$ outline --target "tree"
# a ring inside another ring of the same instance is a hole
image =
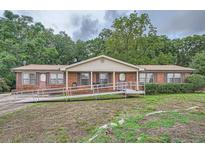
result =
[[[3,78],[0,78],[0,94],[2,92],[6,92],[10,90],[10,88],[7,84]]]
[[[103,29],[96,38],[86,41],[79,40],[75,42],[66,33],[62,31],[57,34],[55,34],[53,29],[45,28],[43,24],[39,22],[34,22],[33,18],[29,16],[17,15],[10,11],[5,11],[4,16],[0,18],[0,78],[4,80],[9,87],[14,87],[15,83],[15,74],[9,70],[14,67],[22,66],[24,61],[28,64],[70,64],[84,60],[91,57],[103,54],[135,64],[178,64],[184,66],[189,66],[196,68],[198,73],[203,74],[205,69],[204,67],[205,35],[197,35],[189,36],[184,38],[171,40],[166,36],[164,35],[158,36],[156,29],[152,24],[148,14],[138,14],[134,12],[127,16],[120,17],[114,20],[112,27]]]
[[[189,62],[190,63],[192,58],[199,52],[203,50],[205,50],[205,35],[192,35],[194,36],[189,36],[181,39],[177,39],[172,41],[175,49],[174,49],[177,56],[176,63],[183,66],[189,66]]]
[[[13,14],[13,12],[7,10],[3,12],[5,13],[3,14],[5,18],[10,19],[8,20],[13,20],[19,18],[19,15]]]
[[[205,51],[203,51],[201,52],[196,54],[193,59],[190,65],[192,67],[196,69],[195,73],[197,73],[205,76]]]
[[[173,64],[174,58],[170,53],[166,54],[165,55],[162,51],[157,57],[154,57],[156,58],[152,60],[153,64],[158,64],[162,65],[169,64]]]
[[[92,54],[90,53],[89,52],[86,48],[86,42],[79,40],[77,42],[76,40],[75,47],[75,51],[76,53],[74,57],[75,62],[78,62],[86,59],[90,57]]]
[[[74,62],[74,57],[76,56],[75,53],[75,44],[69,36],[64,32],[60,32],[60,33],[54,36],[54,43],[55,47],[58,52],[59,56],[58,59],[58,63],[61,64],[69,64]]]

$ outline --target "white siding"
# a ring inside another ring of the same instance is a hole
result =
[[[114,62],[114,61],[103,58],[102,58],[95,60],[85,63],[75,66],[72,67],[67,69],[68,71],[79,72],[93,71],[98,72],[114,72],[112,71],[119,72],[136,72],[137,70],[136,68],[129,66],[124,65],[117,62]]]

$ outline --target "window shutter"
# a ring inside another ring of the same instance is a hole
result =
[[[77,85],[80,85],[80,73],[77,73]],[[71,82],[71,84],[72,84],[72,83]]]
[[[50,76],[50,73],[48,71],[46,74],[46,85],[49,85],[50,81],[49,83]]]
[[[36,75],[36,85],[39,85],[40,77],[40,73],[37,72]]]
[[[108,73],[108,83],[111,83],[112,81],[112,73]]]
[[[96,83],[99,83],[99,72],[96,72]]]
[[[21,86],[22,84],[22,79],[23,81],[22,74],[21,72],[20,72],[18,72],[18,81]]]

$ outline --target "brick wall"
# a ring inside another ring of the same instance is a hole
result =
[[[77,72],[68,72],[68,79],[67,77],[68,83],[68,87],[71,87],[74,82],[78,83],[76,82],[78,81],[77,76]]]
[[[21,86],[22,82],[21,78],[22,74],[21,72],[16,72],[16,90],[20,90],[22,87]]]
[[[168,73],[164,72],[156,72],[155,75],[155,79],[154,83],[162,84],[168,82],[166,81],[167,79],[166,80],[167,76],[166,74]],[[182,77],[182,82],[184,82],[186,78],[190,75],[192,74],[188,72],[180,72]]]
[[[166,76],[164,72],[157,72],[155,75],[156,79],[155,77],[155,83],[159,83],[159,84],[167,82],[166,81]]]
[[[16,89],[17,91],[24,90],[29,90],[36,89],[39,87],[36,85],[23,85],[22,82],[22,73],[20,72],[16,72]]]
[[[78,73],[76,72],[69,72],[68,75],[68,80],[67,78],[68,82],[68,87],[72,87],[72,83],[76,82],[77,84],[78,82]],[[126,77],[126,81],[129,82],[136,82],[136,72],[127,72],[129,73],[125,73]],[[97,73],[95,72],[93,72],[93,82],[94,84],[97,80]],[[119,74],[121,73],[117,72],[116,72],[115,76],[116,80],[116,83],[119,82]],[[112,80],[113,74],[111,73],[109,73],[110,79],[110,83],[112,83],[112,82],[113,78]]]
[[[97,81],[97,73],[95,72],[93,72],[93,83],[96,83]]]
[[[16,72],[16,90],[28,90],[37,89],[39,88],[39,84],[38,83],[35,85],[22,85],[22,73],[20,72]],[[164,72],[156,72],[154,76],[155,76],[155,80],[154,83],[158,83],[161,84],[166,83],[166,73]],[[78,77],[77,72],[68,72],[68,78],[64,80],[68,80],[68,86],[71,87],[74,82],[78,83]],[[126,82],[136,82],[136,72],[129,72],[125,73],[126,77]],[[65,84],[58,85],[52,84],[50,84],[47,82],[46,88],[61,88],[65,87]],[[184,72],[186,73],[182,73],[182,76],[183,82],[185,78],[191,74],[191,73]],[[93,82],[95,83],[97,79],[97,73],[95,72],[93,72]],[[117,72],[115,73],[116,83],[119,82],[119,72]],[[110,73],[110,81],[112,84],[112,79],[113,75],[114,74]],[[37,79],[38,77],[38,72],[37,74]],[[47,79],[48,82],[48,77]],[[48,74],[46,75],[48,76]]]
[[[37,80],[36,81],[37,83],[34,85],[23,85],[22,82],[22,72],[16,72],[16,89],[17,91],[24,90],[33,90],[42,88],[44,89],[44,87],[40,87],[40,84],[38,82],[40,82],[39,79],[39,75],[41,74],[37,73],[35,74],[37,75],[36,78]],[[60,85],[56,84],[49,84],[49,80],[48,82],[49,78],[48,77],[49,73],[46,73],[47,77],[46,76],[47,83],[46,81],[46,86],[45,88],[61,88],[65,87],[65,84],[58,84]]]
[[[125,73],[126,78],[125,76],[125,82],[136,82],[136,72],[129,72]],[[119,77],[120,73],[118,72],[115,73],[115,78],[116,82],[119,82]]]
[[[126,73],[126,81],[129,82],[136,82],[136,72],[128,72],[130,73]]]

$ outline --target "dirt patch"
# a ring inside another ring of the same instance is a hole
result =
[[[194,121],[191,122],[187,124],[182,124],[178,123],[172,127],[170,128],[164,128],[152,129],[148,129],[147,128],[146,133],[152,136],[159,136],[163,134],[165,134],[169,135],[170,139],[170,142],[181,142],[185,143],[200,142],[205,142],[205,121],[198,122]]]
[[[205,114],[203,105],[202,107],[188,108],[192,110],[187,110],[185,107],[182,111],[182,109],[179,109],[177,113],[175,110],[169,112],[156,114],[150,116],[146,116],[141,120],[137,122],[142,126],[141,130],[140,128],[137,133],[138,135],[143,133],[147,135],[152,139],[159,139],[162,135],[167,135],[169,139],[169,142],[181,142],[185,143],[200,142],[205,142]],[[154,125],[148,125],[148,127],[145,125],[149,123],[156,124],[153,129],[152,126]]]
[[[40,104],[33,107],[29,107],[8,116],[10,117],[5,116],[0,122],[0,142],[76,142],[80,140],[84,137],[91,131],[98,126],[106,123],[112,121],[114,117],[118,115],[129,111],[140,106],[135,99],[129,101],[122,99],[118,100],[94,101],[63,103],[61,101],[60,103]]]

